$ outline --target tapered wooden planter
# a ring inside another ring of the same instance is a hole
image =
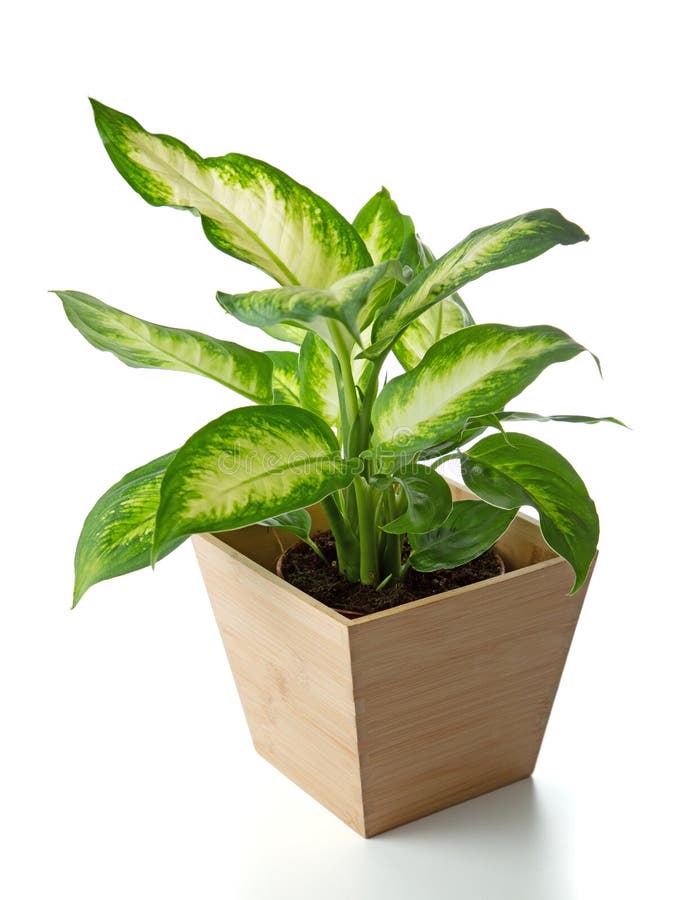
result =
[[[497,546],[509,571],[495,578],[350,621],[272,574],[279,547],[270,529],[256,526],[193,540],[256,750],[265,758],[364,837],[368,837],[526,777],[532,774],[587,585],[573,597],[566,596],[572,582],[571,568],[546,546],[534,521],[520,514]],[[327,527],[319,508],[312,508],[315,526]],[[469,496],[453,484],[455,497]]]

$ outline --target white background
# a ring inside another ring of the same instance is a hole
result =
[[[695,443],[690,434],[695,393],[696,177],[694,36],[687,3],[294,3],[124,2],[106,5],[66,1],[13,6],[3,27],[3,464],[3,550],[0,646],[0,892],[6,898],[90,898],[448,898],[556,900],[695,896],[696,714]],[[602,515],[601,553],[533,782],[520,784],[365,842],[262,761],[254,752],[190,546],[150,570],[95,587],[71,613],[72,551],[84,516],[99,494],[126,471],[180,444],[190,433],[237,402],[221,386],[181,374],[130,369],[87,345],[67,322],[50,288],[80,289],[146,318],[262,345],[216,306],[214,293],[267,286],[266,276],[214,250],[190,215],[148,207],[118,176],[97,139],[86,98],[88,94],[137,117],[148,129],[175,133],[206,156],[234,150],[269,160],[324,195],[349,217],[384,183],[438,254],[472,229],[540,206],[556,206],[591,233],[590,243],[556,250],[531,263],[487,276],[464,292],[477,320],[558,325],[601,356],[606,380],[600,381],[588,356],[549,370],[516,406],[551,413],[615,414],[634,427],[541,425],[534,432],[566,453],[585,478]]]

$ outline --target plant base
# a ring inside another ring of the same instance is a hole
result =
[[[533,770],[588,583],[573,597],[566,596],[572,582],[572,571],[543,541],[537,523],[520,514],[496,547],[508,567],[502,576],[351,620],[279,579],[273,572],[279,545],[269,529],[257,525],[224,534],[196,536],[194,544],[255,747],[260,754],[359,833],[367,837],[529,776]],[[318,507],[311,510],[316,528],[327,528]],[[457,499],[469,496],[462,488],[452,485]]]

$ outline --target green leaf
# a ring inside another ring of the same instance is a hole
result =
[[[289,324],[278,323],[278,324],[266,327],[263,330],[270,336],[280,341],[291,343],[300,346],[304,339],[307,331]]]
[[[325,288],[353,271],[370,265],[371,259],[357,232],[328,202],[272,166],[241,154],[204,158],[176,138],[148,132],[133,118],[92,100],[97,128],[112,162],[131,187],[152,205],[187,209],[199,215],[207,238],[221,251],[261,268],[282,285],[300,284]]]
[[[533,381],[549,364],[570,359],[585,349],[563,332],[550,326],[513,327],[495,324],[470,326],[443,339],[428,350],[421,363],[413,369],[389,382],[379,395],[373,408],[374,444],[380,453],[388,455],[408,455],[458,438],[461,431],[469,427],[470,417],[496,412]]]
[[[409,370],[418,365],[429,348],[443,338],[472,324],[472,320],[466,308],[456,295],[439,302],[427,310],[406,329],[393,347],[393,352],[404,369]]]
[[[272,364],[264,354],[227,341],[220,340],[194,331],[158,325],[130,315],[106,304],[94,297],[77,291],[55,291],[63,304],[68,319],[90,344],[101,350],[110,352],[131,367],[161,368],[204,375],[257,402],[266,403],[272,399]]]
[[[354,227],[362,238],[375,264],[391,259],[397,259],[414,270],[418,261],[417,241],[413,222],[410,217],[402,214],[384,186],[361,208],[354,221]]]
[[[407,506],[404,512],[396,518],[381,527],[383,531],[394,534],[429,532],[446,519],[452,509],[452,495],[447,483],[435,470],[421,465],[413,464],[398,469],[389,476],[377,476],[373,486],[393,491],[393,484],[398,483],[403,490]]]
[[[273,399],[274,404],[288,404],[296,406],[300,405],[299,362],[299,354],[292,351],[282,351],[270,350],[263,353],[271,360],[273,367],[272,377]]]
[[[176,454],[176,450],[128,473],[101,496],[86,518],[76,547],[75,566],[74,607],[89,588],[99,582],[149,566],[161,484],[166,469]],[[161,550],[162,558],[182,543],[186,537],[179,537],[166,541]]]
[[[267,518],[256,524],[263,526],[286,529],[307,543],[312,543],[310,539],[310,533],[312,526],[312,520],[310,514],[304,509],[298,509]]]
[[[267,329],[280,323],[288,324],[314,331],[330,345],[334,345],[335,337],[332,330],[332,322],[340,323],[347,330],[345,346],[351,345],[351,338],[360,343],[360,333],[367,324],[364,319],[365,309],[370,307],[371,294],[387,281],[398,279],[403,280],[402,265],[396,260],[390,260],[384,263],[354,272],[326,289],[306,287],[284,287],[233,295],[217,292],[217,300],[224,309],[244,323]]]
[[[311,412],[296,407],[280,405],[236,409],[209,423],[187,440],[170,465],[163,481],[152,559],[159,560],[163,549],[171,540],[191,534],[234,529],[310,505],[349,485],[360,467],[357,460],[341,459],[336,438],[329,426]]]
[[[570,563],[576,575],[571,593],[576,592],[584,583],[596,550],[599,534],[599,523],[595,507],[582,480],[570,463],[555,450],[543,442],[524,434],[509,432],[505,438],[499,434],[488,436],[469,449],[462,459],[462,473],[467,486],[486,502],[502,508],[513,509],[525,505],[532,505],[539,512],[541,532],[551,548]]]
[[[516,514],[516,509],[510,510],[499,509],[481,501],[466,500],[455,502],[448,518],[437,528],[426,534],[410,534],[409,539],[413,549],[408,562],[418,571],[428,572],[460,566],[478,557],[492,546],[507,529]]]
[[[589,239],[580,227],[563,218],[560,213],[552,209],[543,209],[530,212],[473,232],[445,254],[413,278],[411,282],[384,307],[374,323],[373,344],[364,352],[367,357],[376,358],[397,339],[407,326],[430,307],[447,297],[464,285],[491,271],[530,260],[559,244],[572,244]]]
[[[300,405],[318,415],[330,425],[335,426],[339,424],[341,416],[332,352],[324,340],[312,332],[308,332],[301,347],[299,358]]]

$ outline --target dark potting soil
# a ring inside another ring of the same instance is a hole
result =
[[[409,568],[403,581],[377,590],[369,586],[347,581],[338,571],[336,550],[334,538],[329,530],[312,536],[327,560],[326,564],[307,544],[300,542],[292,546],[283,557],[282,574],[288,582],[325,604],[336,609],[350,611],[363,615],[398,606],[418,599],[483,580],[501,574],[501,560],[491,549],[468,563],[458,567],[429,573],[423,573]],[[410,550],[406,545],[405,557]]]

